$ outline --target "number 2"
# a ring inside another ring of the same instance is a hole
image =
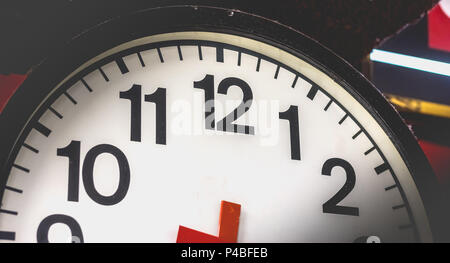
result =
[[[345,215],[354,216],[359,216],[359,208],[355,207],[343,206],[336,205],[340,202],[352,191],[355,185],[356,178],[354,170],[350,163],[342,159],[336,158],[331,158],[324,163],[322,170],[322,175],[331,176],[331,172],[334,167],[341,167],[345,170],[346,176],[346,181],[343,187],[328,201],[323,204],[323,213],[328,213]]]

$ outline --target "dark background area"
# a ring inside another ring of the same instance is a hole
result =
[[[159,0],[143,1],[129,0],[125,1],[109,0],[46,0],[34,1],[10,0],[1,3],[0,14],[0,30],[1,34],[0,49],[0,74],[14,73],[24,74],[52,53],[52,51],[88,29],[112,18],[139,10],[166,5],[211,5],[237,9],[269,18],[280,22],[304,33],[317,40],[343,57],[358,68],[361,68],[361,60],[378,44],[387,37],[392,35],[408,24],[418,19],[439,0],[323,0],[319,1],[315,0],[252,1],[246,0]]]

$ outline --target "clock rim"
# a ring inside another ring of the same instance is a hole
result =
[[[0,159],[2,167],[0,172],[0,200],[4,199],[3,194],[10,169],[19,149],[17,142],[22,141],[27,133],[22,133],[31,121],[30,116],[35,117],[46,97],[62,80],[85,62],[102,53],[121,44],[146,36],[181,31],[206,31],[228,33],[249,38],[277,47],[302,59],[332,78],[341,86],[367,110],[390,138],[409,170],[423,202],[434,238],[439,241],[444,239],[444,220],[439,189],[436,179],[428,161],[413,135],[396,110],[390,105],[379,91],[359,72],[341,58],[319,43],[298,31],[274,21],[258,16],[229,9],[201,6],[171,6],[162,8],[153,8],[144,10],[111,20],[89,29],[62,46],[54,52],[52,57],[47,58],[36,67],[13,96],[0,115],[0,127],[8,127],[0,137]],[[56,73],[57,77],[50,79],[44,78]],[[69,50],[74,51],[71,56],[64,53]],[[148,26],[148,21],[153,21],[152,26]],[[158,24],[159,19],[165,22]],[[122,29],[119,34],[115,34],[118,30]],[[69,56],[69,60],[61,59]]]

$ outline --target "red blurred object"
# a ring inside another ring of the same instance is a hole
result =
[[[445,146],[426,141],[420,139],[419,143],[422,149],[428,158],[431,165],[440,183],[445,184],[450,183],[450,147]]]
[[[177,239],[177,243],[236,243],[238,234],[241,205],[232,202],[222,201],[221,203],[219,223],[219,233],[218,237],[195,230],[181,226],[179,228]]]
[[[222,240],[218,237],[185,227],[180,225],[179,228],[176,243],[227,243],[226,241]]]
[[[23,82],[26,79],[27,75],[16,75],[18,74],[2,75],[0,73],[0,114],[4,108],[9,100],[15,92],[17,89]]]
[[[446,51],[450,52],[450,17],[445,13],[440,5],[436,5],[428,14],[428,44],[430,48]]]

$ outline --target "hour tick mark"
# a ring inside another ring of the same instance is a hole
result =
[[[0,240],[8,240],[12,241],[15,240],[15,232],[5,231],[0,231]]]
[[[52,131],[48,128],[39,122],[36,122],[35,126],[34,127],[37,131],[46,137],[50,137],[48,136],[50,135]]]
[[[120,70],[122,74],[125,74],[129,72],[129,70],[126,65],[123,59],[124,58],[117,58],[115,61]]]
[[[216,61],[219,62],[223,63],[224,61],[224,52],[223,47],[219,46],[217,47],[216,48]]]
[[[239,50],[238,55],[238,64],[236,65],[241,66],[241,53]]]
[[[318,91],[318,86],[317,86],[313,84],[310,89],[307,95],[307,97],[311,100],[313,100],[315,97]]]
[[[380,165],[375,168],[375,171],[378,175],[389,169],[389,165],[386,163],[384,163]]]

